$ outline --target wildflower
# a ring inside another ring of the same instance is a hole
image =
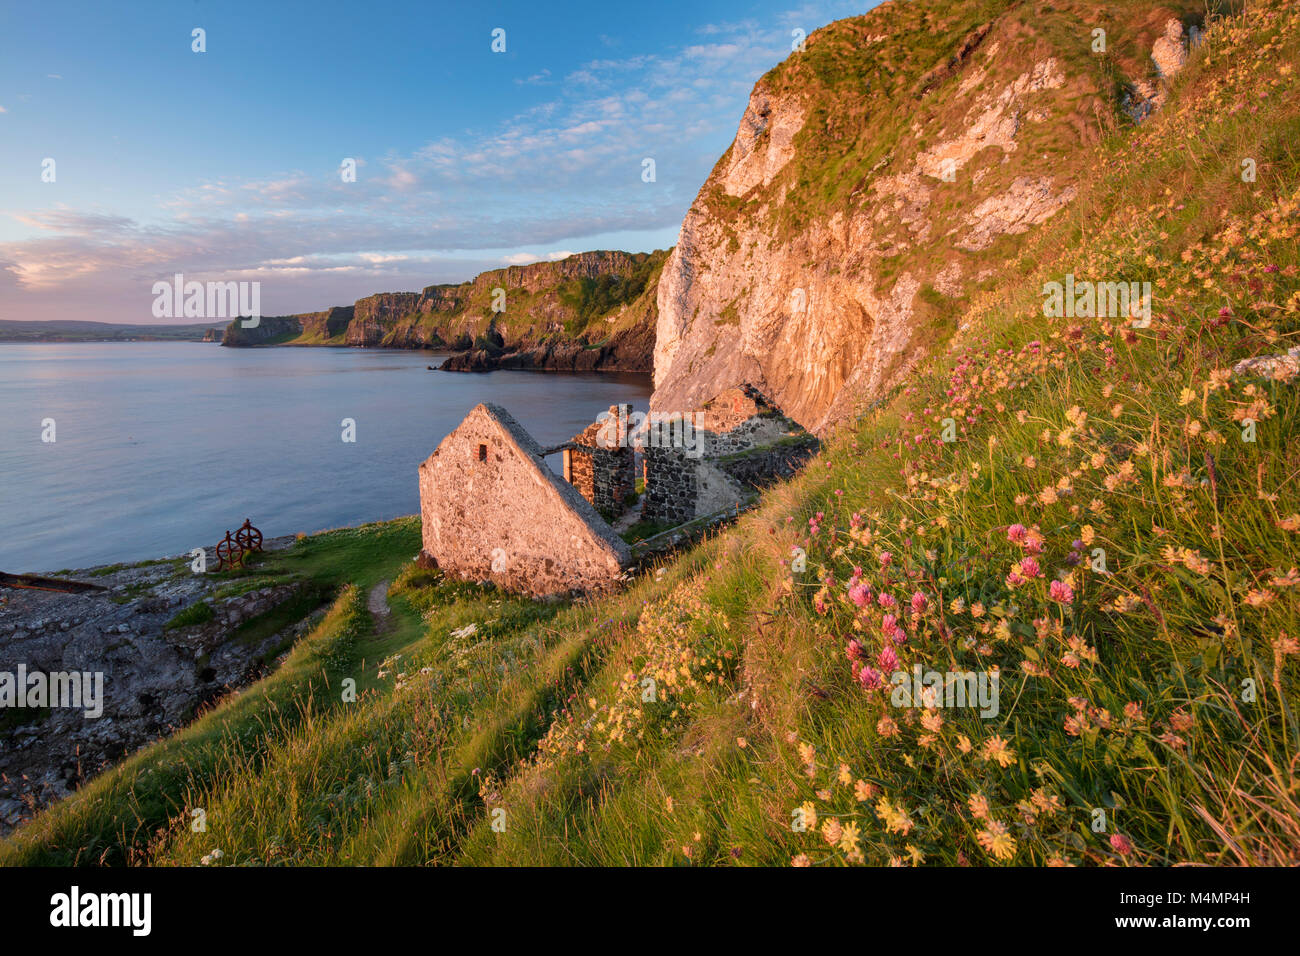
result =
[[[879,671],[869,666],[865,666],[859,671],[858,678],[859,682],[865,690],[869,691],[878,689],[883,687],[885,683],[882,675]]]
[[[744,749],[747,747],[748,743],[746,738],[742,736],[738,736],[736,739],[736,743],[740,749]]]
[[[1037,788],[1031,794],[1031,803],[1039,813],[1046,815],[1054,814],[1063,808],[1059,798],[1054,794],[1049,794],[1042,788]]]
[[[1283,576],[1275,576],[1269,582],[1270,586],[1277,588],[1292,587],[1300,584],[1300,572],[1294,566]]]
[[[791,864],[795,868],[811,867],[811,859],[805,854],[800,854],[792,859]]]
[[[1054,601],[1064,604],[1069,604],[1073,602],[1074,596],[1073,590],[1065,582],[1055,580],[1050,583],[1049,592],[1050,598]]]
[[[898,734],[898,728],[897,723],[889,716],[887,715],[880,718],[876,726],[877,731],[881,736],[886,738],[894,736]]]
[[[855,799],[859,802],[865,802],[873,798],[877,791],[876,786],[860,779],[855,782]]]
[[[887,672],[895,670],[898,665],[898,657],[893,647],[888,645],[883,648],[878,656],[877,661],[882,670]]]
[[[982,847],[996,859],[1001,860],[1008,860],[1014,856],[1016,849],[1016,842],[1005,824],[999,821],[990,820],[985,828],[978,833],[977,838]]]
[[[897,832],[904,836],[908,835],[915,824],[908,812],[902,805],[895,806],[887,798],[882,796],[878,802],[875,809],[877,814],[885,824],[887,829],[891,832]]]
[[[814,830],[817,828],[818,818],[816,807],[810,800],[800,805],[799,809],[805,828],[809,830]]]
[[[1041,569],[1039,563],[1034,557],[1025,557],[1019,563],[1019,572],[1025,579],[1032,579],[1041,575]]]
[[[994,761],[1004,768],[1016,762],[1016,753],[1001,736],[996,736],[986,741],[983,750],[983,755],[986,760]]]
[[[838,781],[841,785],[848,786],[852,781],[852,776],[848,764],[840,763],[837,774]]]
[[[987,799],[983,794],[977,793],[972,793],[967,800],[970,813],[973,819],[980,820],[987,819],[990,809]]]
[[[919,591],[914,593],[911,599],[911,606],[914,613],[919,614],[924,613],[928,605],[928,601],[925,595]]]
[[[846,647],[846,654],[849,660],[854,661],[860,661],[862,658],[862,645],[855,639],[850,639]]]
[[[842,836],[843,828],[839,821],[835,819],[831,819],[826,821],[822,824],[821,831],[823,838],[827,844],[833,847],[839,843]]]
[[[1118,833],[1110,835],[1109,842],[1112,848],[1122,856],[1128,856],[1133,852],[1134,848],[1132,843],[1125,835]]]
[[[859,852],[860,829],[855,821],[850,821],[842,826],[842,829],[839,844],[841,850],[851,855]]]

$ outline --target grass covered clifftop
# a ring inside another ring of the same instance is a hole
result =
[[[1161,114],[1096,146],[1080,199],[1042,230],[997,285],[952,319],[961,331],[895,392],[830,435],[822,455],[734,526],[611,598],[561,607],[447,583],[392,556],[415,553],[414,522],[308,540],[342,586],[334,612],[274,676],[40,816],[0,847],[0,864],[140,861],[155,864],[360,863],[772,865],[976,865],[1295,864],[1300,862],[1300,612],[1297,362],[1250,362],[1300,345],[1300,10],[1276,0],[1212,25]],[[1044,286],[1069,274],[1080,280],[1152,282],[1152,317],[1043,317]],[[999,675],[997,712],[900,704],[887,678],[916,669]],[[392,533],[391,630],[380,636],[360,592],[379,580],[379,558],[351,548]],[[193,809],[205,809],[207,832],[191,831]],[[340,681],[357,679],[357,699],[345,702]]]
[[[354,305],[308,314],[262,318],[257,327],[245,329],[238,319],[227,328],[222,345],[233,347],[268,345],[310,345],[441,349],[477,353],[482,360],[511,362],[510,355],[526,354],[515,364],[583,366],[585,360],[570,353],[590,352],[585,361],[593,367],[635,371],[649,371],[656,319],[655,289],[667,252],[633,253],[598,251],[576,254],[555,262],[541,262],[484,272],[470,282],[429,286],[419,293],[383,293],[358,300]]]

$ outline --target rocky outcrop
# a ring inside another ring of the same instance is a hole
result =
[[[335,339],[346,332],[354,316],[354,306],[334,307],[323,311],[300,315],[301,340],[322,343]]]
[[[440,366],[440,370],[481,372],[499,369],[540,370],[578,372],[605,371],[648,372],[652,370],[654,327],[650,322],[641,322],[614,333],[607,341],[597,345],[580,344],[557,337],[540,344],[493,351],[480,349],[463,352],[450,357]]]
[[[695,199],[659,281],[652,408],[666,413],[688,410],[731,385],[753,383],[803,426],[820,431],[891,388],[932,344],[952,331],[963,300],[1015,256],[1024,237],[1068,206],[1086,169],[1085,151],[1121,114],[1111,75],[1141,75],[1156,35],[1172,44],[1168,4],[1135,11],[1132,4],[1063,3],[1055,13],[1078,21],[1079,30],[1067,37],[1038,23],[1033,7],[1008,2],[981,6],[920,0],[886,5],[819,30],[755,86],[734,141]],[[1090,24],[1118,17],[1139,28],[1112,32],[1107,58],[1081,55],[1077,36],[1088,37]]]
[[[299,315],[288,316],[261,316],[255,326],[245,327],[244,323],[251,320],[245,319],[236,319],[225,329],[221,341],[223,347],[252,347],[283,344],[302,333],[302,320]]]
[[[237,630],[241,624],[276,607],[299,592],[301,584],[278,584],[227,597],[214,594],[225,582],[208,575],[189,573],[187,558],[70,573],[104,589],[78,593],[0,587],[0,685],[21,668],[25,674],[100,674],[100,714],[88,715],[85,707],[0,708],[0,835],[132,751],[185,725],[206,705],[264,675],[303,628],[249,640]],[[167,627],[178,612],[201,602],[211,607],[208,620],[185,627]],[[267,549],[287,546],[293,538],[267,540]]]
[[[1152,113],[1162,107],[1169,92],[1169,84],[1186,64],[1190,47],[1199,35],[1198,28],[1194,24],[1186,36],[1183,21],[1170,17],[1164,24],[1163,33],[1151,46],[1150,60],[1155,69],[1155,77],[1143,76],[1134,78],[1131,91],[1126,97],[1124,109],[1135,123],[1141,123]]]

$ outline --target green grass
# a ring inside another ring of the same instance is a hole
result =
[[[164,630],[176,629],[208,622],[216,616],[210,604],[205,601],[199,601],[181,610],[164,624]]]
[[[52,808],[0,846],[0,864],[95,862],[200,865],[220,848],[220,864],[787,865],[1297,864],[1300,841],[1296,534],[1300,532],[1297,382],[1228,375],[1237,359],[1286,350],[1300,338],[1300,166],[1289,130],[1296,130],[1300,12],[1268,3],[1205,39],[1166,110],[1138,130],[1121,130],[1091,153],[1085,193],[1037,233],[997,283],[965,305],[930,297],[937,329],[965,326],[877,408],[840,428],[799,478],[766,491],[758,509],[612,596],[569,604],[538,602],[447,580],[410,562],[419,545],[415,519],[314,536],[230,576],[231,582],[299,579],[339,591],[331,610],[276,673]],[[1135,330],[1119,320],[1043,318],[1041,285],[1063,275],[1150,278],[1159,288],[1152,326]],[[999,672],[999,712],[902,706],[860,669],[911,670]],[[368,589],[387,579],[390,614],[382,632],[365,609]],[[1265,176],[1242,184],[1235,157],[1254,156]],[[189,828],[193,808],[206,810],[206,832]],[[950,418],[957,440],[938,440]]]

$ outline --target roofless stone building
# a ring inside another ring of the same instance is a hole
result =
[[[632,413],[630,405],[615,405],[571,440],[544,450],[503,407],[479,404],[419,468],[422,523],[422,559],[463,580],[491,580],[506,589],[537,596],[609,589],[632,562],[631,551],[609,522],[642,520],[673,527],[701,518],[711,520],[752,500],[759,488],[793,474],[819,447],[816,439],[785,416],[751,386],[728,389],[697,411],[675,415]],[[639,514],[627,513],[634,497],[637,450],[642,458],[646,483]],[[563,479],[550,471],[544,456],[563,452]]]
[[[536,596],[607,589],[632,559],[627,545],[574,487],[554,474],[543,460],[543,449],[503,407],[480,403],[419,467],[423,557],[450,575],[467,580],[491,580],[506,589]]]

